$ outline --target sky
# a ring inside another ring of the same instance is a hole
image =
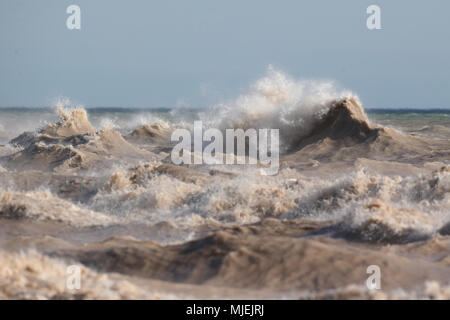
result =
[[[264,0],[159,0],[0,0],[0,106],[48,106],[59,97],[67,97],[76,103],[89,106],[148,107],[202,107],[238,96],[248,86],[266,73],[267,67],[271,65],[295,78],[333,80],[341,87],[355,92],[367,108],[450,108],[450,0],[419,1],[415,0],[316,0],[312,1]],[[381,30],[369,30],[366,25],[368,5],[377,4],[381,9]],[[68,5],[78,5],[81,10],[81,30],[69,30],[66,25]]]

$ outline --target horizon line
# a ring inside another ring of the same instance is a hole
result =
[[[204,110],[210,107],[161,107],[129,106],[86,106],[82,105],[78,107],[84,108],[87,110],[101,110],[105,111],[109,110],[114,111],[124,111],[124,112],[132,110],[155,111],[187,110]],[[429,108],[421,107],[363,107],[364,110],[368,112],[393,111],[418,111],[433,112],[439,111],[450,112],[450,107],[427,107]],[[37,109],[35,110],[50,109],[55,109],[55,106],[0,106],[0,110],[14,110],[12,109],[20,110],[20,109],[24,110]],[[70,105],[68,108],[71,109]]]

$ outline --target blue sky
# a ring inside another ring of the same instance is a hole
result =
[[[357,92],[366,107],[434,108],[439,107],[450,108],[450,0],[421,1],[407,0],[341,0],[292,1],[238,0],[217,1],[205,0],[178,1],[118,0],[1,0],[0,8],[0,106],[37,106],[48,105],[60,95],[87,106],[171,107],[178,104],[195,107],[208,105],[236,96],[254,81],[264,75],[269,63],[296,78],[335,80],[341,87]],[[366,8],[372,4],[380,5],[382,30],[369,31],[366,27]],[[71,3],[81,7],[81,30],[68,30],[66,26],[66,9]]]

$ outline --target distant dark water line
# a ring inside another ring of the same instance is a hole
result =
[[[137,108],[115,107],[84,107],[88,112],[109,113],[113,112],[118,113],[143,112],[169,112],[174,109],[168,108]],[[43,112],[52,112],[57,109],[53,107],[0,107],[0,112],[34,112],[38,113]],[[195,111],[195,109],[186,109],[186,111]],[[182,109],[176,109],[179,110],[184,110]]]
[[[450,114],[450,109],[397,109],[372,109],[371,108],[364,110],[369,114]]]
[[[167,113],[174,110],[178,112],[186,112],[190,113],[205,110],[205,108],[170,108],[166,107],[150,108],[116,107],[85,107],[86,110],[91,113],[125,113],[146,112]],[[364,110],[369,114],[450,114],[450,108],[439,108],[426,109],[404,108],[395,109],[387,108],[368,108]],[[17,112],[36,113],[47,112],[54,113],[55,107],[0,107],[0,112]]]

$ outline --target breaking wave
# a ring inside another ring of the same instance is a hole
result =
[[[202,113],[200,118],[210,127],[225,129],[230,128],[239,128],[243,129],[254,128],[279,128],[283,146],[287,149],[295,142],[309,134],[316,126],[320,124],[335,103],[345,98],[358,100],[357,96],[349,91],[339,90],[333,82],[311,81],[300,81],[293,79],[284,73],[269,66],[267,75],[253,84],[247,93],[230,102],[216,105],[212,109]]]

